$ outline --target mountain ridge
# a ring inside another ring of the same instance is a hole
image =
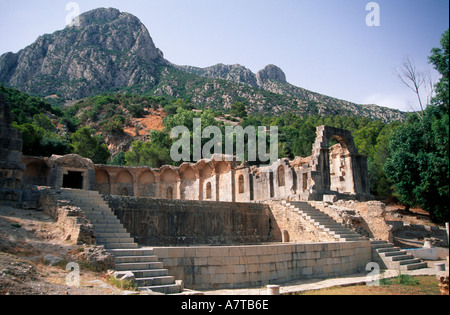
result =
[[[233,102],[244,102],[250,113],[278,114],[289,112],[304,116],[313,114],[328,115],[360,115],[385,121],[404,120],[407,114],[394,109],[373,105],[361,105],[319,94],[288,83],[285,73],[276,65],[269,65],[255,74],[244,66],[219,64],[205,68],[176,65],[165,59],[163,53],[154,43],[148,30],[136,16],[113,8],[100,8],[81,14],[78,23],[72,23],[62,30],[40,36],[35,42],[16,53],[9,52],[0,56],[0,82],[6,86],[12,87],[30,94],[42,96],[55,95],[64,100],[76,100],[108,92],[129,92],[174,98],[184,98],[201,107],[220,109],[229,108]]]

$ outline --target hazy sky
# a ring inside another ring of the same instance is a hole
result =
[[[272,63],[283,69],[290,83],[319,93],[362,104],[373,103],[403,110],[411,110],[411,105],[419,109],[412,93],[399,82],[395,75],[395,69],[407,55],[413,58],[419,69],[430,68],[435,79],[437,74],[428,63],[431,48],[440,46],[441,35],[449,26],[449,0],[385,0],[373,1],[379,5],[380,26],[369,27],[366,23],[366,17],[376,11],[367,11],[366,7],[370,0],[125,0],[76,0],[81,13],[99,7],[112,7],[136,15],[147,27],[157,47],[163,51],[166,59],[176,64],[206,67],[219,63],[230,64],[241,64],[255,72]],[[69,0],[20,0],[10,1],[0,0],[0,54],[10,51],[16,52],[34,42],[41,35],[65,28],[67,16],[74,12],[65,10]]]

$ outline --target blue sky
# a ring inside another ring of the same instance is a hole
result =
[[[439,77],[428,63],[431,48],[440,46],[441,35],[449,26],[449,0],[384,0],[374,1],[380,6],[380,27],[370,27],[366,25],[366,5],[372,0],[126,0],[81,0],[77,2],[82,13],[97,7],[112,7],[134,14],[146,25],[157,47],[164,52],[166,59],[176,64],[206,67],[219,63],[230,64],[241,64],[255,72],[272,63],[283,69],[290,83],[320,93],[361,104],[372,103],[407,111],[418,107],[415,97],[395,76],[395,70],[406,56],[412,57],[419,69],[431,68],[435,80]],[[0,54],[10,51],[16,52],[30,44],[40,35],[64,28],[67,14],[66,5],[71,1],[51,0],[20,0],[10,1],[0,0]]]

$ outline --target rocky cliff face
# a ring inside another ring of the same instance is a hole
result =
[[[259,86],[263,86],[267,81],[271,80],[278,81],[282,83],[287,83],[286,76],[284,72],[278,67],[274,65],[268,65],[263,69],[258,72],[256,76],[257,80]]]
[[[155,83],[156,66],[167,63],[164,59],[162,52],[156,48],[145,26],[133,15],[114,9],[97,9],[81,15],[79,25],[71,24],[61,31],[39,37],[36,42],[15,54],[8,53],[0,57],[0,81],[6,84],[32,94],[45,95],[57,94],[63,98],[70,99],[82,98],[104,90],[118,89],[128,86],[142,84],[149,86]]]
[[[278,81],[282,83],[287,83],[286,76],[284,72],[278,67],[274,65],[268,65],[256,74],[255,74],[250,70],[239,64],[231,65],[218,64],[213,66],[205,68],[201,68],[189,66],[181,66],[173,65],[180,70],[206,78],[227,80],[233,82],[250,86],[256,88],[263,88],[265,84],[271,81]]]

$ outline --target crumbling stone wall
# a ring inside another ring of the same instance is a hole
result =
[[[367,157],[358,154],[350,131],[320,125],[317,129],[317,138],[313,148],[313,156],[306,158],[298,157],[292,161],[281,159],[268,166],[257,167],[237,162],[235,157],[215,155],[210,159],[201,160],[196,163],[184,163],[180,167],[164,166],[158,169],[147,167],[126,167],[103,165],[94,165],[85,159],[72,155],[64,157],[54,157],[43,159],[43,163],[24,159],[27,163],[26,180],[31,184],[39,185],[45,182],[52,186],[61,187],[64,174],[69,171],[83,172],[83,189],[94,189],[106,195],[131,196],[150,198],[186,200],[201,200],[231,202],[245,202],[290,199],[299,200],[322,200],[326,195],[344,196],[356,199],[370,199],[367,166]],[[330,139],[337,139],[339,144],[329,149]]]
[[[334,218],[337,222],[342,224],[347,227],[351,228],[361,235],[390,242],[393,242],[393,235],[392,227],[386,221],[386,205],[383,203],[378,201],[360,202],[352,200],[340,200],[334,203],[328,202],[310,202],[313,206]]]
[[[11,120],[9,104],[7,104],[4,96],[0,94],[0,201],[7,203],[13,206],[19,206],[22,199],[22,182],[23,174],[25,170],[25,166],[21,163],[22,159],[22,136],[20,132],[10,126]]]
[[[277,228],[274,232],[275,239],[281,241],[283,231],[287,231],[290,242],[332,242],[336,240],[327,233],[322,232],[309,222],[297,213],[292,211],[287,207],[278,202],[265,202],[269,205],[273,219],[276,224]]]
[[[40,190],[40,198],[39,203],[44,212],[56,220],[64,239],[72,244],[81,245],[81,244],[92,245],[96,245],[95,231],[94,227],[86,218],[82,209],[74,206],[70,201],[67,201],[62,198],[62,191],[57,189],[51,189],[42,187]]]

